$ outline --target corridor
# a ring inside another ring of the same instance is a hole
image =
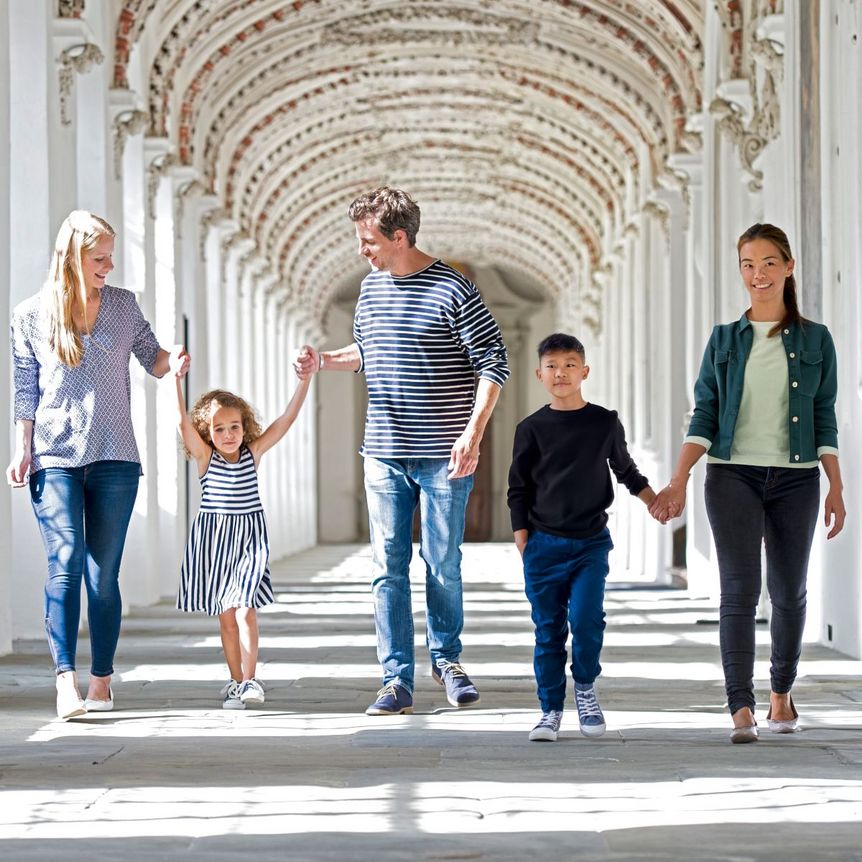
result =
[[[609,731],[600,741],[581,738],[571,708],[558,743],[528,743],[527,733],[537,717],[531,666],[532,632],[515,552],[509,544],[465,545],[466,615],[463,661],[482,691],[481,706],[460,713],[450,708],[425,667],[420,669],[414,716],[372,719],[362,714],[378,685],[366,546],[324,546],[289,557],[275,566],[276,602],[261,614],[261,677],[267,685],[267,704],[258,710],[222,711],[217,692],[225,677],[215,622],[199,615],[182,616],[167,602],[132,612],[123,625],[115,682],[116,711],[62,724],[52,720],[53,676],[43,640],[18,642],[15,654],[0,659],[0,851],[6,860],[157,859],[404,860],[700,860],[862,860],[862,664],[820,646],[807,644],[795,692],[804,732],[784,737],[767,733],[763,708],[757,713],[764,730],[758,745],[730,746],[718,657],[716,607],[680,591],[609,586],[601,694]],[[765,699],[768,676],[765,627],[758,627],[757,687]],[[422,571],[414,568],[417,645],[421,650]]]

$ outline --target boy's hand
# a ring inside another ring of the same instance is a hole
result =
[[[648,508],[652,505],[656,498],[656,492],[649,485],[637,495],[639,499],[643,501]]]
[[[187,374],[190,366],[190,356],[186,351],[184,345],[174,345],[169,354],[169,367],[170,371],[175,377],[182,378]]]
[[[649,505],[649,513],[657,520],[663,524],[672,519],[681,515],[684,509],[686,500],[686,492],[685,481],[688,477],[683,480],[672,479],[670,483],[658,493]]]
[[[525,529],[514,531],[514,542],[519,553],[522,557],[529,537],[529,531]]]

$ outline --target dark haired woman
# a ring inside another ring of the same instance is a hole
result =
[[[807,566],[819,508],[821,464],[830,484],[823,510],[830,540],[842,530],[845,518],[839,462],[835,405],[837,390],[836,353],[826,326],[802,319],[798,311],[793,260],[786,234],[771,224],[755,224],[738,239],[739,268],[752,305],[737,322],[715,326],[707,345],[695,389],[695,408],[673,477],[650,507],[650,513],[663,523],[683,512],[689,470],[708,452],[705,503],[715,543],[720,577],[720,645],[728,704],[733,720],[732,743],[757,741],[753,679],[755,647],[755,613],[761,589],[761,547],[765,540],[767,586],[772,603],[769,729],[782,734],[796,731],[798,716],[790,692],[796,677],[805,620]]]

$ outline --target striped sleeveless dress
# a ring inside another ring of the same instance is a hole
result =
[[[201,478],[202,493],[200,509],[192,525],[183,560],[177,603],[178,609],[189,612],[198,611],[217,616],[230,608],[244,607],[259,608],[274,602],[269,569],[269,546],[266,519],[259,496],[257,474],[252,453],[245,445],[241,447],[239,461],[230,464],[214,449],[207,470]]]

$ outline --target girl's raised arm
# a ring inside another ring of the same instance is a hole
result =
[[[294,422],[306,397],[311,380],[310,376],[305,379],[300,380],[284,412],[268,426],[258,439],[250,443],[249,447],[255,459],[255,463],[259,462],[261,456],[278,442],[286,433]]]
[[[200,471],[206,470],[211,456],[211,448],[202,438],[192,423],[185,406],[185,400],[182,388],[182,379],[188,371],[188,358],[183,348],[174,347],[169,356],[169,368],[175,382],[178,432],[185,447],[197,463]]]

